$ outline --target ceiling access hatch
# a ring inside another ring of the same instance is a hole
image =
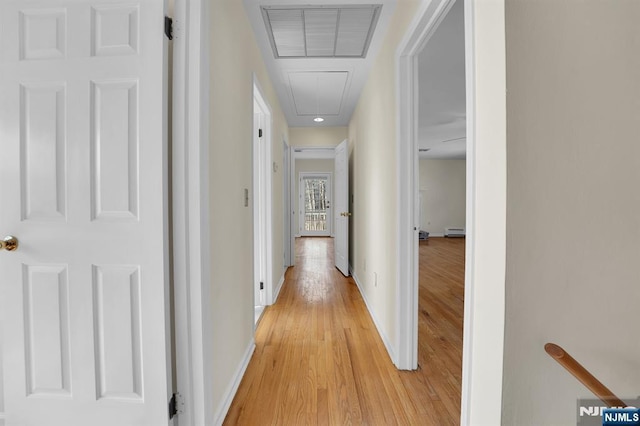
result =
[[[365,58],[380,14],[381,5],[366,5],[320,6],[315,5],[302,7],[278,6],[265,6],[261,7],[263,17],[275,58]]]
[[[290,71],[287,76],[295,111],[298,116],[336,116],[340,114],[344,97],[348,86],[349,72],[345,71]]]

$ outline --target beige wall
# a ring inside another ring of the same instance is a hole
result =
[[[350,161],[353,199],[351,224],[352,230],[350,262],[355,275],[362,287],[363,294],[382,335],[388,344],[394,345],[396,341],[396,273],[397,221],[396,206],[397,182],[396,109],[395,52],[413,18],[419,1],[415,0],[399,0],[384,40],[349,126]],[[375,287],[374,272],[378,278]]]
[[[292,127],[289,129],[290,141],[290,145],[296,147],[312,147],[310,146],[327,147],[336,146],[347,138],[348,134],[348,127],[320,127]]]
[[[275,286],[283,273],[282,148],[282,139],[288,139],[288,127],[269,79],[241,0],[218,0],[210,3],[211,85],[210,137],[211,263],[211,304],[214,354],[213,375],[214,399],[211,403],[216,416],[220,415],[225,395],[229,390],[235,375],[253,338],[254,324],[252,261],[253,256],[252,213],[253,193],[248,207],[244,207],[244,188],[252,188],[252,145],[253,73],[256,74],[273,114],[272,159],[279,166],[273,176],[273,278]]]
[[[593,396],[543,352],[545,342],[558,342],[621,398],[638,396],[640,379],[640,340],[638,336],[640,290],[640,190],[640,128],[637,123],[640,116],[640,2],[628,0],[614,1],[554,1],[506,0],[508,173],[506,322],[503,409],[503,425],[576,424],[576,398]]]
[[[419,186],[421,201],[421,230],[427,231],[433,236],[443,236],[446,227],[455,227],[464,228],[466,221],[466,160],[450,160],[420,159],[419,164]]]
[[[294,196],[292,199],[295,200],[294,210],[296,211],[294,222],[296,231],[295,236],[299,235],[299,208],[300,210],[299,186],[300,180],[299,173],[304,172],[318,172],[331,173],[331,180],[333,187],[335,184],[333,177],[334,167],[335,161],[332,159],[299,159],[295,161],[294,177],[296,177],[295,181]],[[332,196],[335,191],[332,187]]]

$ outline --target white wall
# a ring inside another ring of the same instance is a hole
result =
[[[272,180],[273,272],[273,284],[277,284],[284,271],[282,259],[283,247],[282,175],[283,139],[288,140],[288,127],[265,67],[242,3],[238,0],[218,0],[210,3],[210,14],[209,18],[211,55],[210,82],[210,146],[209,150],[211,261],[209,266],[211,275],[211,300],[214,358],[212,364],[213,399],[210,403],[215,416],[223,416],[233,386],[254,338],[253,275],[253,222],[252,217],[253,193],[248,207],[244,207],[244,190],[252,188],[253,77],[254,73],[271,108],[273,122],[272,131],[272,158],[278,166]]]
[[[396,278],[397,222],[397,212],[396,207],[397,193],[396,74],[396,50],[415,14],[419,1],[415,0],[398,1],[382,44],[349,125],[350,173],[352,202],[350,263],[373,318],[388,348],[392,353],[395,349],[397,316],[396,309],[397,282]],[[379,277],[375,286],[374,273]]]
[[[336,185],[333,178],[334,166],[335,163],[333,159],[297,159],[295,162],[295,169],[294,173],[295,179],[294,195],[293,199],[295,203],[294,208],[296,212],[294,222],[295,224],[296,236],[299,236],[299,217],[300,219],[299,210],[300,206],[299,189],[300,172],[316,172],[331,173],[331,179],[332,185]],[[332,196],[335,191],[332,187]]]
[[[576,398],[593,396],[544,352],[544,342],[557,342],[623,400],[640,394],[640,341],[638,337],[640,285],[640,129],[638,122],[640,115],[640,1],[546,1],[506,0],[508,173],[506,322],[503,409],[503,425],[576,424]]]
[[[421,199],[421,230],[429,232],[431,236],[442,236],[446,227],[455,227],[464,228],[466,221],[466,160],[448,160],[420,159],[419,164],[419,187]]]
[[[292,127],[289,129],[290,145],[294,147],[329,147],[336,146],[348,137],[348,127],[329,127],[319,126],[317,127]]]

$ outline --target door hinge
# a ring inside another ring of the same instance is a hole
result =
[[[169,402],[169,419],[172,419],[177,413],[177,403],[176,394],[174,393],[171,398]]]
[[[264,282],[260,282],[260,290],[263,290],[264,288]]]
[[[164,19],[164,30],[165,34],[169,40],[173,40],[173,20],[170,16],[165,16]]]
[[[169,419],[172,419],[175,415],[183,413],[184,402],[180,393],[173,393],[173,394],[169,402]]]
[[[258,133],[258,137],[261,138],[262,136],[262,129],[259,129]]]

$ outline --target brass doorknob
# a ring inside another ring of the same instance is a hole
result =
[[[13,251],[17,250],[19,245],[18,239],[16,237],[12,236],[7,236],[2,240],[0,240],[0,250]]]
[[[352,213],[348,212],[341,212],[340,215],[345,217],[349,217],[352,216]]]

